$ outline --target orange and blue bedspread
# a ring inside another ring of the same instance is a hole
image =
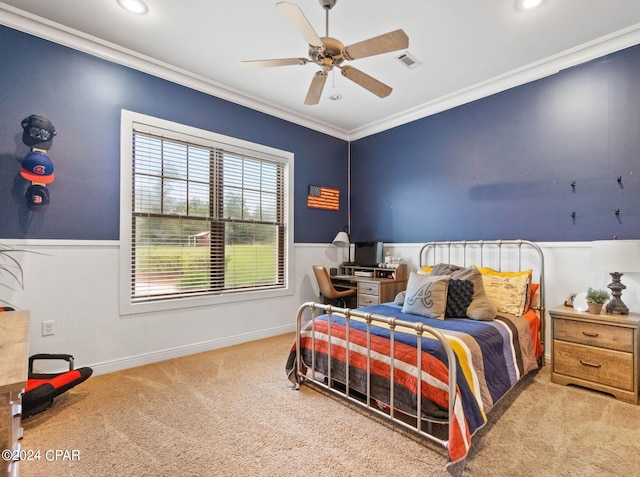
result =
[[[487,414],[493,407],[524,375],[537,368],[537,351],[539,344],[535,322],[538,318],[532,310],[523,316],[503,315],[492,321],[478,321],[466,319],[453,319],[439,320],[417,315],[402,313],[401,307],[389,303],[358,309],[363,311],[411,322],[420,322],[438,329],[443,333],[456,355],[456,400],[449,430],[448,465],[458,462],[465,458],[471,445],[471,438],[487,421]],[[312,351],[315,346],[315,372],[325,376],[329,376],[329,362],[332,382],[347,384],[347,322],[348,326],[348,373],[350,390],[366,396],[368,381],[372,397],[381,408],[391,406],[390,382],[391,378],[391,330],[385,325],[370,324],[371,352],[367,352],[367,325],[365,321],[354,317],[348,319],[334,312],[329,323],[327,314],[322,315],[307,323],[301,334],[301,352],[304,372],[308,372],[312,362]],[[449,385],[447,356],[441,343],[428,332],[422,335],[421,419],[446,418],[448,413]],[[394,333],[393,406],[399,412],[415,418],[417,406],[418,374],[417,336],[414,331],[397,327]],[[286,366],[290,379],[295,383],[295,346],[294,342]]]

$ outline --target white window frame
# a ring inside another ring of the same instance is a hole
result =
[[[189,307],[204,306],[293,295],[291,280],[293,266],[293,198],[294,154],[289,152],[173,122],[126,110],[121,110],[120,202],[120,279],[119,288],[120,314],[125,315],[178,309]],[[282,288],[258,290],[236,291],[226,293],[144,302],[131,302],[132,263],[131,258],[132,254],[133,146],[134,127],[139,128],[147,126],[156,131],[160,129],[167,131],[167,137],[193,142],[195,139],[216,142],[231,150],[240,151],[248,151],[255,157],[274,158],[285,163],[286,176],[285,180],[286,196],[285,212],[287,219],[285,246],[285,284]]]

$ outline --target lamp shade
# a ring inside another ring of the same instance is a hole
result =
[[[631,272],[640,272],[640,240],[604,240],[602,241],[593,241],[588,269],[593,271],[616,272],[620,273]]]
[[[350,243],[348,234],[344,231],[340,231],[336,236],[332,242],[334,246],[341,247],[349,247]]]

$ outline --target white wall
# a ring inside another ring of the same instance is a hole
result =
[[[17,306],[31,311],[31,330],[30,353],[69,353],[75,356],[77,366],[91,366],[99,374],[293,331],[297,309],[301,303],[315,300],[319,292],[310,266],[317,264],[336,266],[343,257],[343,250],[330,245],[298,244],[294,247],[293,295],[287,297],[166,312],[123,316],[118,315],[118,278],[119,248],[117,242],[29,241],[4,241],[7,244],[45,254],[22,253],[18,255],[25,272],[25,290],[20,292],[0,291],[0,296]],[[547,308],[552,308],[563,303],[569,293],[586,291],[587,286],[605,288],[610,281],[609,274],[587,271],[590,242],[576,243],[540,243],[545,257]],[[622,298],[632,312],[640,312],[640,274],[625,274],[621,280],[627,287]],[[389,244],[385,248],[406,259],[412,271],[418,267],[418,255],[422,244]],[[41,321],[55,320],[55,336],[41,337]]]
[[[24,270],[25,291],[11,293],[0,289],[0,297],[17,307],[31,310],[30,354],[41,353],[68,353],[74,355],[76,366],[92,366],[96,375],[161,360],[276,335],[295,330],[295,318],[298,307],[303,302],[316,300],[317,288],[311,269],[313,264],[326,264],[334,267],[343,256],[333,245],[298,245],[294,247],[293,295],[287,297],[155,313],[120,316],[118,312],[119,248],[117,242],[35,241],[2,240],[5,244],[39,253],[21,253],[17,255]],[[46,320],[55,320],[55,336],[41,336],[41,323]]]

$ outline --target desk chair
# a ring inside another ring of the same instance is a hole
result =
[[[348,289],[341,291],[337,290],[334,287],[329,274],[326,268],[322,266],[313,266],[314,273],[316,277],[321,294],[323,299],[323,303],[328,304],[337,304],[342,307],[347,307],[347,298],[352,297],[356,297],[357,293],[357,289]],[[356,300],[348,300],[353,303]]]

